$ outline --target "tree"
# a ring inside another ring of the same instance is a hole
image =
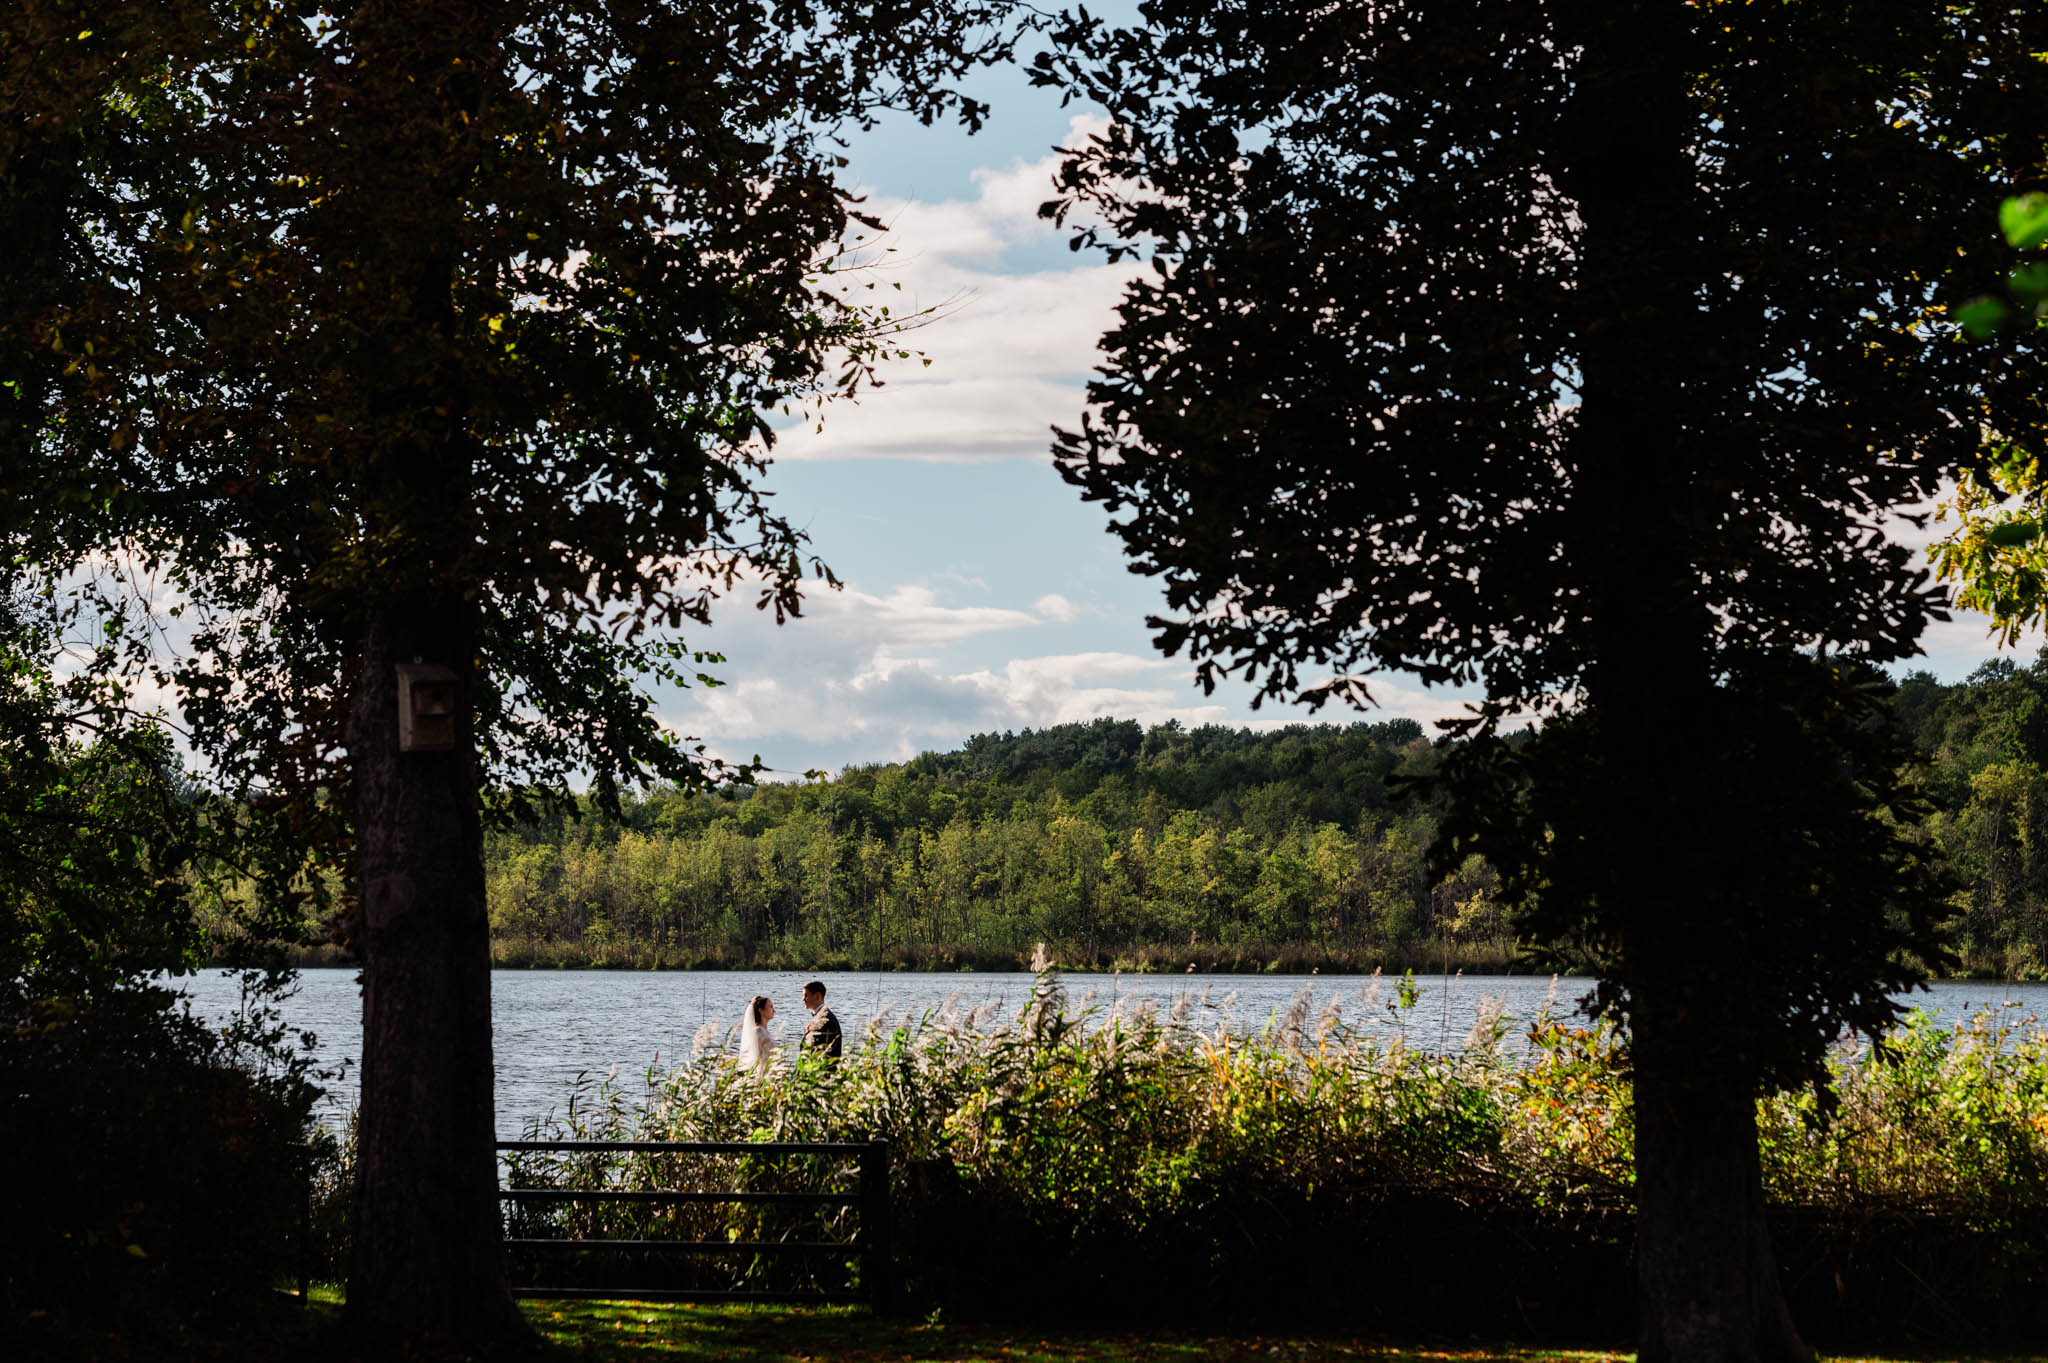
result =
[[[2025,628],[2048,620],[2048,482],[2041,469],[2042,448],[2033,431],[1987,422],[1982,428],[1986,468],[1967,470],[1939,516],[1955,515],[1956,527],[1929,550],[1940,577],[1955,582],[1958,603],[1988,615],[2000,645],[2012,646]],[[2007,342],[1986,357],[1991,375],[2013,382],[2033,382],[2034,369],[2024,363],[2038,351],[2043,328],[2048,326],[2048,266],[2039,249],[2048,242],[2048,193],[2036,191],[2004,199],[1997,214],[2001,230],[2010,246],[2029,255],[2004,280],[2003,297],[1985,293],[1958,306],[1954,313],[1973,339]]]
[[[784,619],[819,566],[758,487],[778,416],[860,388],[895,341],[887,314],[849,301],[846,242],[877,227],[838,182],[838,132],[891,108],[978,125],[983,108],[948,88],[969,67],[1007,51],[998,4],[807,4],[772,8],[710,0],[600,0],[549,6],[367,0],[147,7],[58,0],[8,10],[9,217],[32,215],[77,262],[69,292],[8,300],[10,352],[38,362],[28,460],[6,490],[18,510],[61,481],[101,512],[39,552],[58,567],[110,542],[131,546],[186,602],[182,646],[153,664],[222,785],[277,812],[316,856],[347,857],[355,945],[365,965],[362,1104],[350,1311],[368,1330],[468,1346],[522,1335],[498,1248],[480,792],[561,791],[583,773],[603,806],[636,778],[696,783],[719,764],[657,723],[640,678],[709,683],[677,633],[735,590]],[[399,707],[412,698],[450,711],[436,742],[403,748]]]
[[[1771,1265],[1752,1108],[1759,1089],[1809,1078],[1843,1025],[1880,1030],[1915,955],[1934,956],[1939,894],[1917,848],[1894,831],[1912,806],[1866,665],[1906,657],[1940,601],[1882,527],[1972,458],[1979,411],[2005,431],[2041,428],[2040,394],[1989,383],[1940,322],[1937,299],[1978,291],[2008,263],[2003,241],[1953,236],[1992,187],[2040,177],[2041,11],[2030,5],[1544,3],[1217,4],[1153,0],[1133,30],[1069,16],[1034,75],[1107,107],[1111,126],[1069,153],[1049,215],[1115,256],[1149,255],[1152,270],[1127,286],[1081,426],[1056,437],[1059,472],[1106,511],[1136,570],[1163,578],[1159,644],[1276,695],[1369,702],[1361,670],[1402,667],[1432,682],[1482,682],[1490,700],[1445,771],[1465,792],[1439,853],[1485,852],[1533,933],[1592,958],[1604,975],[1597,1006],[1628,1020],[1635,1087],[1644,1359],[1804,1358]],[[1537,740],[1512,746],[1498,736],[1513,712],[1550,716]]]

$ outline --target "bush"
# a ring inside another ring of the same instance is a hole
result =
[[[172,991],[140,982],[82,995],[32,998],[19,984],[0,998],[0,1087],[7,1097],[0,1125],[0,1223],[10,1228],[0,1247],[8,1313],[90,1314],[95,1321],[190,1321],[213,1317],[297,1277],[309,1174],[321,1147],[307,1135],[314,1090],[260,1012],[223,1034],[193,1018]]]
[[[1521,1057],[1505,1056],[1503,1024],[1485,1020],[1455,1058],[1408,1048],[1403,999],[1381,1000],[1372,981],[1346,1006],[1397,1026],[1357,1026],[1334,1007],[1311,1019],[1306,998],[1257,1037],[1201,1032],[1180,1017],[1137,1010],[1112,1019],[1072,1005],[1049,974],[1018,1018],[952,1010],[849,1029],[847,1057],[834,1067],[806,1058],[762,1079],[738,1073],[716,1035],[702,1034],[693,1061],[630,1095],[614,1076],[579,1089],[563,1118],[528,1133],[538,1138],[815,1141],[883,1136],[892,1142],[900,1267],[921,1304],[980,1314],[1077,1313],[1160,1319],[1323,1315],[1350,1325],[1562,1335],[1631,1330],[1633,1137],[1625,1051],[1612,1031],[1538,1018]],[[1897,1034],[1894,1059],[1844,1054],[1836,1066],[1831,1121],[1811,1094],[1758,1105],[1785,1275],[1817,1340],[2039,1336],[2048,1277],[2038,1245],[2048,1152],[2048,1041],[1983,1019],[1952,1031],[1921,1017]],[[529,1187],[847,1188],[847,1172],[788,1158],[523,1155],[514,1182]],[[661,1210],[619,1203],[525,1206],[520,1235],[816,1240],[820,1222],[710,1203]],[[692,1265],[693,1286],[846,1286],[853,1256],[805,1269]],[[834,1214],[822,1236],[850,1239],[852,1221]],[[1914,1275],[1938,1287],[1899,1291]]]

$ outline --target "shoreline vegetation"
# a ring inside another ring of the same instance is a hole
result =
[[[1442,976],[1560,976],[1566,979],[1593,978],[1577,966],[1560,969],[1533,964],[1510,943],[1458,944],[1449,955],[1339,957],[1306,953],[1290,948],[1270,950],[1210,947],[1148,948],[1091,962],[1048,957],[1048,964],[1063,974],[1090,976],[1118,974],[1169,976],[1178,974],[1367,977],[1377,974],[1394,979],[1411,972],[1419,982]],[[656,949],[614,948],[600,957],[567,942],[542,950],[504,954],[493,951],[492,969],[610,973],[717,971],[721,972],[866,973],[878,971],[875,962],[839,956],[806,957],[767,952],[753,958],[671,955]],[[1031,952],[983,954],[951,950],[932,957],[909,950],[886,958],[879,973],[1033,973]],[[352,969],[360,965],[340,947],[325,943],[289,949],[284,960],[292,969]],[[2042,983],[2039,971],[2011,975],[1967,967],[1928,976],[1932,982]],[[222,969],[232,963],[223,957],[208,964]]]
[[[1632,1325],[1634,1146],[1629,1064],[1611,1026],[1574,1027],[1562,1007],[1546,1005],[1524,1054],[1509,1054],[1499,1011],[1483,1012],[1455,1056],[1409,1048],[1402,992],[1371,979],[1318,1007],[1306,992],[1256,1035],[1229,1034],[1143,1000],[1110,1008],[1071,1001],[1058,973],[1044,971],[1023,1009],[941,1007],[851,1027],[841,1063],[786,1057],[764,1076],[737,1067],[712,1023],[673,1071],[585,1078],[565,1110],[524,1133],[542,1140],[784,1142],[886,1136],[895,1165],[896,1278],[912,1311],[972,1321],[1018,1318],[1053,1298],[1073,1317],[1202,1325],[1212,1316],[1252,1315],[1398,1333],[1456,1317],[1462,1328],[1528,1340],[1627,1338]],[[1756,1106],[1765,1185],[1785,1278],[1820,1346],[2010,1343],[2040,1338],[2048,1285],[2042,1194],[2048,1186],[2048,1034],[2010,1008],[1951,1022],[1913,1013],[1891,1033],[1888,1049],[1835,1055],[1822,1091],[1767,1095]],[[858,1233],[850,1213],[769,1206],[555,1201],[522,1204],[509,1230],[517,1237],[842,1240]],[[514,1155],[510,1186],[548,1190],[713,1185],[765,1193],[831,1191],[851,1175],[831,1164],[722,1153],[577,1152]],[[858,1287],[859,1260],[832,1256],[749,1267],[779,1290]],[[692,1259],[660,1270],[697,1291],[729,1286],[724,1267]]]
[[[1454,945],[1450,951],[1398,956],[1368,955],[1345,957],[1305,951],[1294,945],[1265,948],[1203,944],[1175,947],[1142,947],[1091,961],[1072,961],[1048,953],[1045,962],[1062,973],[1084,975],[1130,974],[1167,976],[1185,973],[1360,976],[1414,974],[1418,979],[1447,974],[1579,977],[1580,971],[1539,968],[1520,956],[1513,942]],[[493,969],[613,972],[672,971],[784,971],[828,973],[876,972],[877,963],[840,954],[802,956],[770,950],[749,958],[732,955],[681,956],[647,944],[611,945],[601,955],[570,941],[493,954]],[[882,973],[1033,973],[1034,950],[989,952],[948,948],[930,954],[909,947],[886,956],[879,968]],[[347,968],[355,965],[338,946],[323,944],[290,951],[289,963],[296,968]]]
[[[831,779],[692,792],[663,788],[625,796],[615,817],[586,803],[542,818],[500,821],[485,837],[492,960],[498,968],[1023,971],[1041,948],[1064,971],[1369,974],[1594,973],[1586,963],[1525,958],[1492,867],[1477,856],[1436,875],[1428,860],[1448,798],[1429,784],[1441,753],[1413,720],[1252,730],[1106,719],[970,738],[958,750],[847,768]],[[1899,683],[1893,720],[1925,759],[1916,777],[1933,809],[1918,830],[1949,867],[1957,979],[2048,980],[2048,653],[2026,669],[1998,659],[1954,686],[1917,672]],[[301,946],[294,965],[346,965],[339,945]]]

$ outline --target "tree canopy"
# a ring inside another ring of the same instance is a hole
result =
[[[63,494],[89,510],[35,546],[49,575],[106,546],[124,546],[182,602],[180,626],[136,668],[168,687],[214,777],[287,819],[307,852],[346,863],[353,939],[366,961],[362,1158],[350,1310],[367,1327],[470,1345],[522,1333],[497,1253],[479,790],[488,785],[547,791],[586,778],[604,802],[634,778],[696,781],[717,764],[657,723],[642,678],[709,681],[681,633],[731,592],[784,619],[825,570],[757,486],[779,421],[869,383],[897,320],[848,295],[851,238],[878,228],[839,181],[841,133],[889,112],[979,124],[983,108],[953,91],[960,74],[1009,50],[1000,3],[750,5],[719,0],[598,0],[562,5],[376,0],[136,7],[100,0],[57,0],[7,11],[7,220],[34,223],[42,258],[66,261],[65,287],[10,295],[7,331],[29,409],[9,430],[28,451],[5,489],[16,508]],[[400,666],[439,669],[452,737],[434,750],[403,749],[398,713],[415,695]],[[273,894],[325,884],[277,877]]]
[[[1153,2],[1131,29],[1072,14],[1035,73],[1109,109],[1111,127],[1070,152],[1049,217],[1075,223],[1077,243],[1150,258],[1121,304],[1081,425],[1056,437],[1059,471],[1107,512],[1136,569],[1162,578],[1161,645],[1278,694],[1367,699],[1362,672],[1386,666],[1487,688],[1462,762],[1468,821],[1445,845],[1488,854],[1542,936],[1571,935],[1606,959],[1604,1006],[1627,1016],[1635,1068],[1646,1358],[1803,1357],[1778,1291],[1762,1226],[1751,1107],[1757,1086],[1809,1075],[1841,1026],[1877,1027],[1934,942],[1940,890],[1902,826],[1914,804],[1865,668],[1906,658],[1942,598],[1885,530],[1976,457],[1979,426],[2037,431],[2048,411],[2018,356],[1991,371],[1952,336],[1942,308],[2004,275],[2012,253],[1980,212],[2003,189],[2048,173],[2038,132],[2043,16],[2030,5],[1269,4]],[[1564,717],[1517,754],[1486,740],[1516,710]]]

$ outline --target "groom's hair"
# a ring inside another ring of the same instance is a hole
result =
[[[813,980],[804,985],[803,992],[807,994],[814,992],[822,997],[826,994],[826,987],[821,981]]]

